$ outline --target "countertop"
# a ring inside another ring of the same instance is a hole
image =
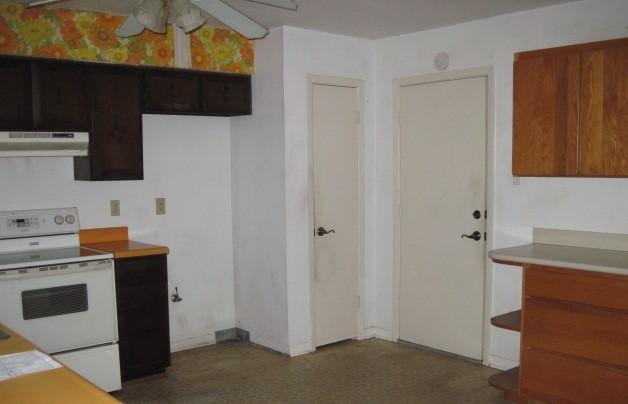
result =
[[[51,404],[79,404],[88,403],[92,404],[107,403],[121,403],[102,390],[92,384],[66,367],[56,369],[22,376],[0,382],[0,401],[4,404],[21,404],[25,403],[34,404],[42,403]],[[0,355],[22,352],[38,349],[31,343],[0,323],[0,330],[9,335],[8,339],[0,340]]]
[[[129,240],[128,231],[128,227],[115,227],[108,228],[84,229],[80,231],[80,240],[81,246],[95,250],[113,253],[115,259],[139,257],[157,255],[165,255],[169,253],[168,247],[150,244]]]
[[[533,243],[514,247],[492,250],[488,252],[489,257],[495,261],[517,264],[532,264],[613,274],[628,275],[628,251],[558,245],[552,244]]]

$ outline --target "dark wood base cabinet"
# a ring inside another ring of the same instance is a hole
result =
[[[123,382],[164,372],[170,364],[170,350],[167,271],[167,255],[120,259],[115,260],[115,268],[120,358],[121,366],[121,376]]]
[[[554,403],[628,403],[628,276],[526,264],[524,268],[524,285],[522,310],[493,318],[493,326],[521,331],[521,353],[520,368],[497,374],[489,379],[490,384],[504,391],[506,398],[522,403],[532,400]],[[513,324],[515,319],[521,319],[518,327]]]

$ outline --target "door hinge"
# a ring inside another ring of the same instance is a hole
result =
[[[355,116],[355,123],[359,125],[361,122],[361,113],[360,111],[356,111]]]
[[[361,297],[359,296],[357,296],[357,307],[360,308],[361,306]]]
[[[487,232],[484,232],[484,239],[486,242],[487,238]]]

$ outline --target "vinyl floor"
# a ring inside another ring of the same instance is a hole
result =
[[[487,385],[487,379],[495,370],[457,358],[400,344],[372,339],[361,341],[349,341],[321,348],[315,353],[292,358],[242,342],[228,342],[173,354],[172,365],[168,370],[167,377],[135,383],[114,394],[120,400],[126,403],[429,403],[506,403],[500,392]]]

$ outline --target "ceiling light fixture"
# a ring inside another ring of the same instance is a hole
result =
[[[140,24],[152,31],[158,33],[165,33],[167,30],[168,5],[166,0],[143,0],[134,8],[132,13]]]
[[[198,7],[194,6],[187,0],[171,0],[171,11],[175,24],[181,28],[187,33],[189,33],[195,30],[204,24],[206,20]]]

